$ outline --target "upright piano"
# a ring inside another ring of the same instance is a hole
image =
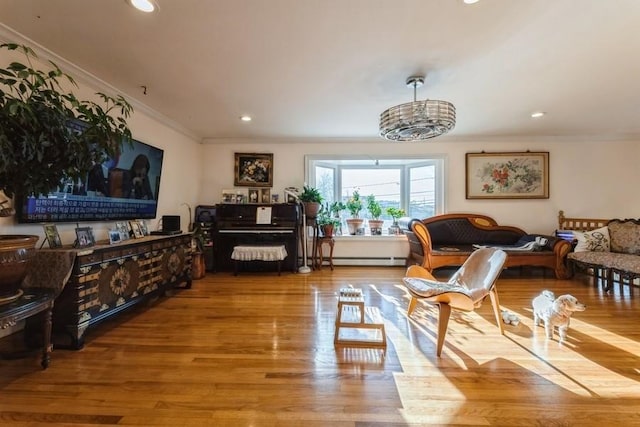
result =
[[[283,203],[279,204],[217,204],[213,228],[214,247],[216,268],[222,271],[233,271],[233,263],[231,256],[235,245],[272,245],[281,244],[285,246],[288,255],[282,264],[282,269],[290,269],[295,272],[298,266],[298,253],[301,219],[301,211],[298,204]],[[273,268],[272,263],[251,263],[247,268],[254,269]]]

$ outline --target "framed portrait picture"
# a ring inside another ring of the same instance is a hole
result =
[[[140,238],[144,237],[138,221],[136,220],[132,220],[134,221],[129,221],[129,224],[131,229],[133,233],[134,238]]]
[[[43,226],[45,234],[46,240],[50,248],[57,248],[62,246],[62,244],[57,228],[55,224],[44,224]]]
[[[466,199],[526,199],[549,198],[549,152],[508,152],[486,153],[466,153]]]
[[[222,203],[225,203],[236,204],[236,194],[235,189],[230,189],[232,190],[226,189],[228,190],[222,190]]]
[[[266,204],[270,204],[271,202],[271,195],[270,188],[261,188],[259,194],[259,203]]]
[[[147,236],[150,234],[149,231],[147,224],[144,220],[140,219],[138,220],[137,220],[139,227],[140,230],[142,234],[142,236]]]
[[[108,232],[109,238],[109,242],[110,244],[114,244],[118,243],[122,241],[120,231],[117,229],[109,229]]]
[[[76,241],[74,246],[78,248],[89,247],[94,246],[95,242],[92,229],[91,227],[79,227],[75,229],[76,237]]]
[[[254,203],[252,204],[258,203],[260,202],[260,198],[259,194],[260,190],[252,188],[248,190],[248,203]]]
[[[236,204],[244,204],[249,203],[249,194],[248,189],[244,188],[242,189],[237,189],[235,190],[236,198]]]
[[[271,203],[275,204],[278,203],[279,203],[279,195],[277,194],[272,194],[271,197]]]
[[[235,153],[234,174],[234,186],[261,187],[272,187],[273,183],[273,153]]]
[[[116,222],[115,225],[116,231],[117,229],[120,235],[120,241],[122,241],[126,240],[130,237],[128,224],[125,222]]]

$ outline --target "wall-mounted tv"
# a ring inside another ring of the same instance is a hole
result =
[[[152,219],[156,217],[164,150],[160,149],[133,139],[132,145],[125,144],[118,156],[94,167],[81,182],[64,182],[55,190],[46,195],[26,197],[16,203],[18,221],[22,223],[107,221],[134,219]]]

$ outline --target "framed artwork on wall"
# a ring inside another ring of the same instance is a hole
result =
[[[272,187],[273,183],[273,153],[235,153],[234,174],[234,186],[261,187]]]
[[[549,198],[549,152],[504,152],[488,153],[466,153],[466,199],[526,199]]]

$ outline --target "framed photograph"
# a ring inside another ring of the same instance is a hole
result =
[[[227,190],[229,189],[225,190],[222,190],[222,203],[225,203],[236,204],[236,194],[235,189]]]
[[[278,203],[279,203],[279,195],[277,194],[272,194],[271,197],[271,203],[275,204]]]
[[[259,199],[259,203],[266,204],[270,204],[271,202],[271,195],[270,188],[262,188],[259,193],[260,195]]]
[[[57,248],[62,246],[62,244],[57,228],[55,224],[43,224],[46,239],[50,248]]]
[[[261,187],[272,187],[273,183],[273,153],[235,153],[234,174],[234,186]]]
[[[486,153],[466,153],[466,199],[526,199],[549,198],[549,152],[508,152]]]
[[[147,224],[144,220],[141,219],[137,220],[137,221],[139,225],[139,228],[143,236],[147,236],[150,234],[149,231]]]
[[[112,229],[108,230],[109,240],[109,244],[114,244],[118,243],[122,241],[120,230],[116,229]]]
[[[76,242],[74,246],[78,248],[89,247],[94,246],[95,244],[93,233],[91,227],[79,227],[75,229],[76,237]]]
[[[116,231],[117,229],[120,235],[120,241],[123,241],[129,239],[130,235],[128,226],[126,222],[116,222],[115,225]]]
[[[138,221],[136,220],[132,220],[134,221],[129,221],[129,224],[131,229],[133,233],[134,238],[140,238],[144,237],[144,236],[141,229],[140,230],[140,225]]]
[[[259,203],[260,201],[259,193],[259,189],[249,189],[248,192],[248,203]]]
[[[244,204],[249,203],[249,196],[248,189],[244,188],[245,189],[237,189],[235,190],[236,198],[236,204]]]

